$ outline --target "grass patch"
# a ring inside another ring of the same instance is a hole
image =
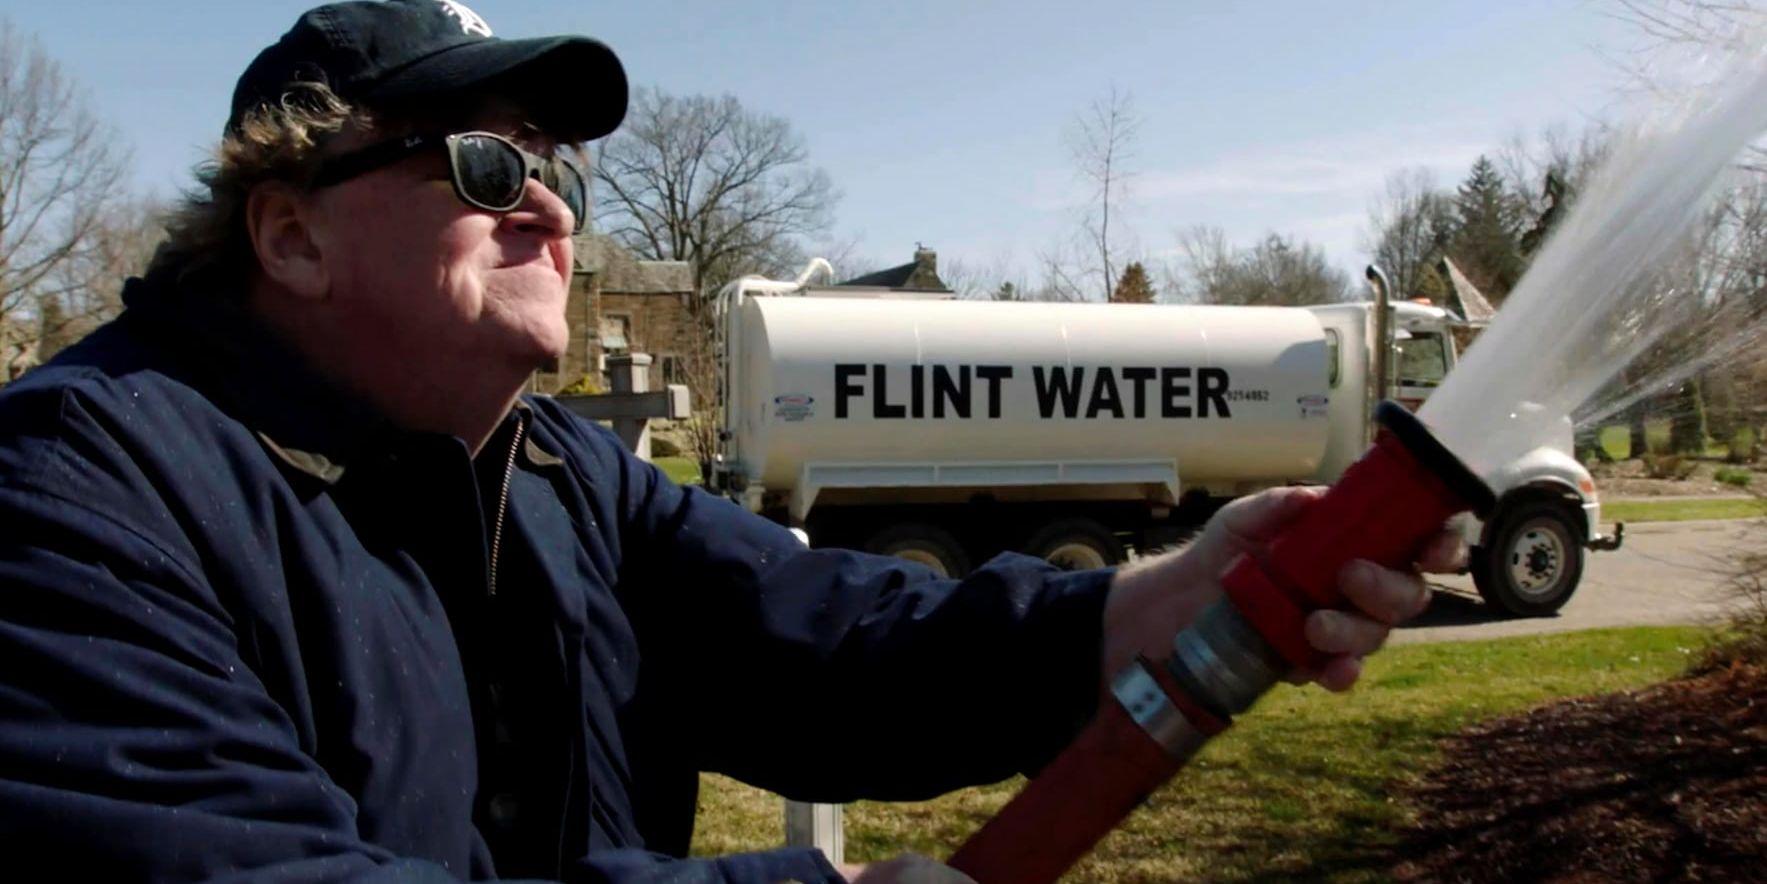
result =
[[[1752,518],[1767,515],[1767,501],[1753,498],[1717,498],[1701,499],[1629,500],[1602,503],[1601,515],[1604,521],[1642,522],[1732,519]]]
[[[702,479],[699,463],[694,457],[655,457],[652,462],[665,472],[671,480],[679,484],[699,484]]]
[[[1282,685],[1192,761],[1192,765],[1108,838],[1067,880],[1110,882],[1192,880],[1383,879],[1391,861],[1392,827],[1408,811],[1392,801],[1399,782],[1428,768],[1435,756],[1436,742],[1475,721],[1567,696],[1626,690],[1680,673],[1707,633],[1694,627],[1654,627],[1604,630],[1488,641],[1410,645],[1389,649],[1369,661],[1363,686],[1345,697]],[[847,810],[846,839],[849,862],[880,860],[907,851],[945,857],[1021,787],[1016,781],[960,791],[929,802],[892,804],[861,802]],[[704,776],[694,851],[699,855],[776,848],[783,840],[779,799],[721,776]]]

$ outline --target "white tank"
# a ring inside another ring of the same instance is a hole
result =
[[[1321,323],[1306,309],[863,299],[780,296],[743,299],[732,327],[728,457],[735,471],[770,489],[791,489],[806,464],[1100,463],[1153,460],[1173,463],[1182,485],[1295,481],[1314,475],[1327,444],[1327,346]]]

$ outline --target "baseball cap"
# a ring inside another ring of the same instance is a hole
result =
[[[605,43],[580,35],[507,40],[496,37],[486,21],[458,0],[362,0],[324,5],[304,13],[279,41],[263,50],[239,77],[226,130],[234,133],[247,113],[260,106],[277,103],[294,83],[319,81],[346,100],[378,106],[442,97],[459,90],[485,86],[503,90],[535,116],[534,123],[561,141],[585,141],[611,133],[625,116],[629,89],[622,65]]]

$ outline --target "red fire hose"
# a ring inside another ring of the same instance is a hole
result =
[[[1176,637],[1172,656],[1164,661],[1139,660],[1113,678],[1113,697],[1077,739],[947,861],[982,884],[1034,884],[1056,880],[1157,788],[1169,780],[1208,738],[1226,727],[1290,669],[1321,666],[1326,658],[1304,639],[1303,624],[1310,611],[1348,606],[1336,587],[1337,574],[1351,559],[1366,559],[1394,568],[1408,568],[1451,516],[1466,510],[1487,514],[1495,502],[1493,492],[1401,406],[1384,401],[1375,413],[1382,428],[1375,443],[1301,519],[1274,540],[1263,563],[1242,556],[1222,578],[1227,596]]]

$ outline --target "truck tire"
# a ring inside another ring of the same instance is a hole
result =
[[[1110,531],[1097,521],[1085,518],[1069,518],[1053,522],[1034,532],[1021,548],[1024,553],[1044,559],[1065,570],[1082,570],[1112,566],[1126,560],[1125,548]]]
[[[1510,615],[1522,617],[1546,616],[1557,611],[1568,601],[1580,581],[1585,553],[1573,516],[1561,504],[1533,500],[1501,512],[1489,536],[1489,546],[1474,551],[1471,569],[1477,589],[1486,602]]]
[[[927,566],[942,577],[957,578],[966,575],[970,570],[969,560],[962,546],[951,533],[935,525],[924,523],[902,523],[886,527],[871,536],[865,545],[866,551],[901,558]]]

